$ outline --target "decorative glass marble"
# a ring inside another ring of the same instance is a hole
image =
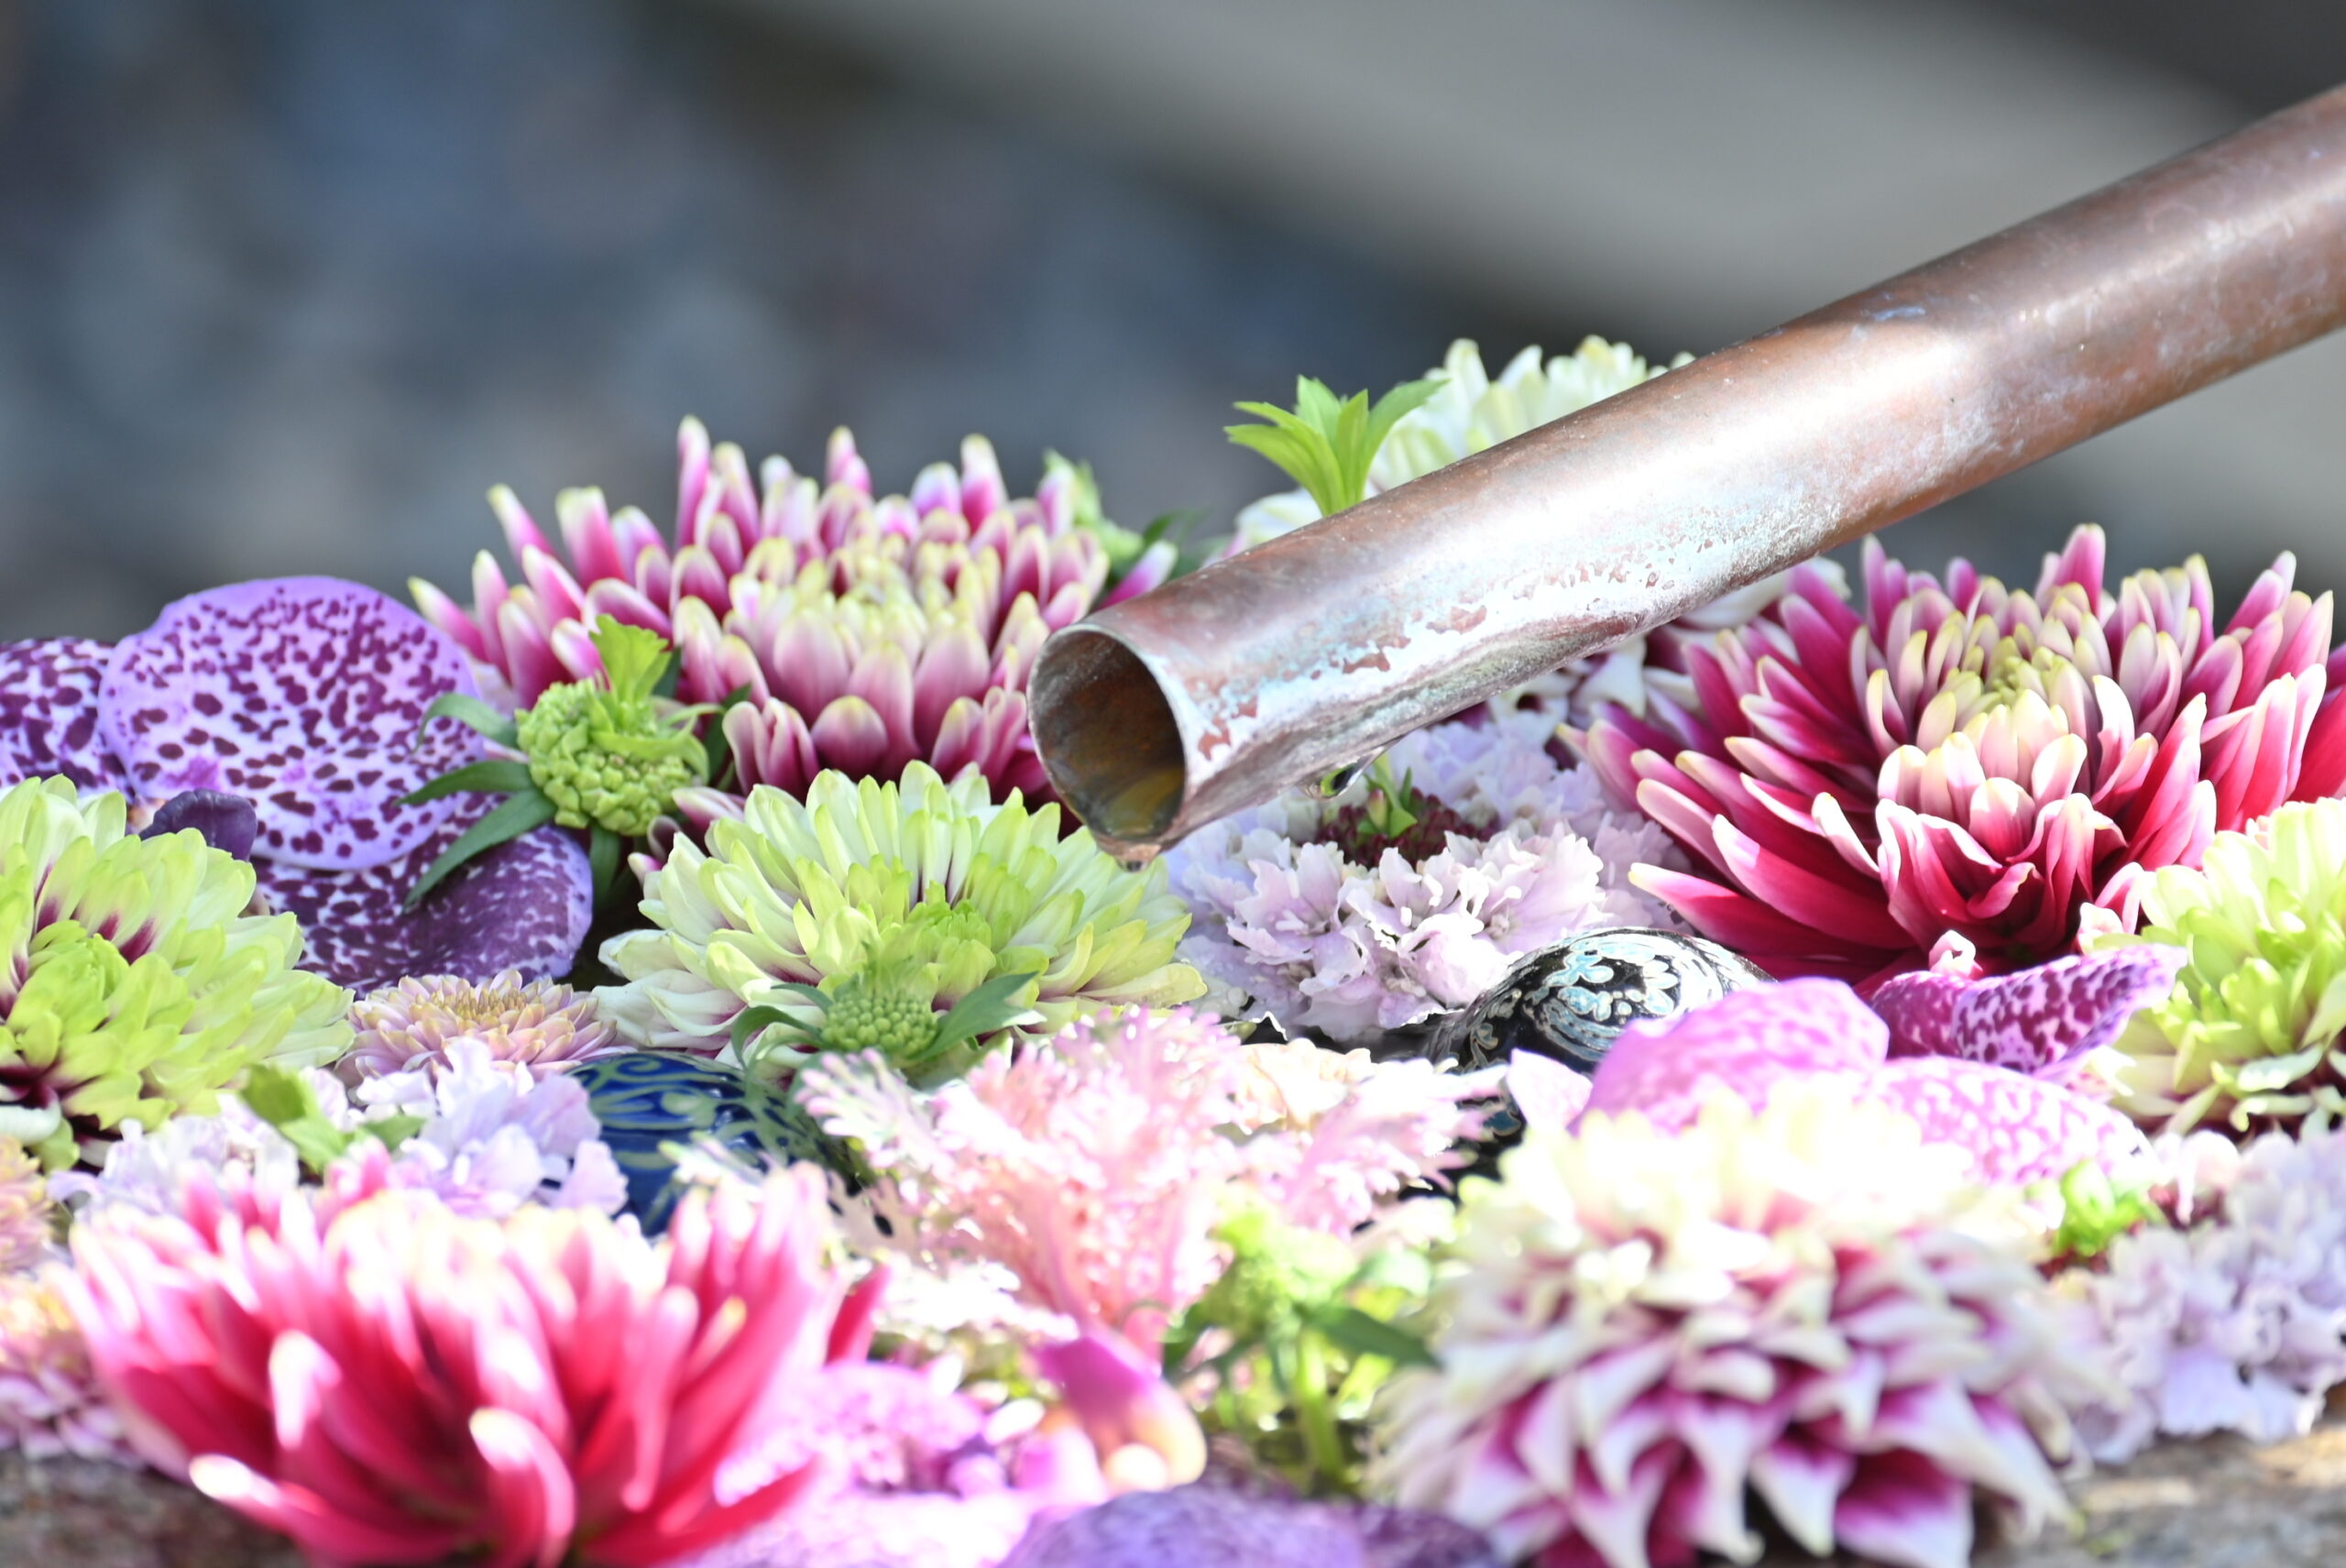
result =
[[[1434,1055],[1454,1057],[1463,1069],[1504,1062],[1517,1049],[1547,1055],[1584,1072],[1592,1071],[1624,1028],[1639,1020],[1667,1018],[1742,989],[1769,982],[1770,976],[1738,955],[1705,938],[1653,928],[1613,927],[1586,932],[1521,959],[1497,985],[1436,1033]]]
[[[605,1140],[630,1186],[629,1207],[650,1234],[663,1231],[683,1188],[674,1179],[677,1154],[691,1146],[710,1144],[756,1168],[773,1161],[809,1160],[845,1169],[845,1153],[785,1091],[754,1083],[734,1068],[673,1052],[640,1051],[587,1060],[569,1071],[586,1089]]]

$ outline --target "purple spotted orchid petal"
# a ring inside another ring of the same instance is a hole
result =
[[[480,983],[510,968],[531,981],[567,973],[588,930],[593,905],[591,872],[586,852],[569,834],[554,828],[540,828],[484,852],[452,873],[412,910],[403,908],[404,896],[424,871],[474,820],[499,803],[497,796],[466,795],[451,797],[461,809],[417,848],[386,865],[333,872],[263,860],[256,862],[259,891],[275,908],[296,914],[309,937],[304,966],[361,992],[391,984],[409,975],[452,975]]]
[[[1820,1077],[1847,1080],[1864,1095],[1914,1116],[1931,1140],[1962,1146],[1973,1155],[1977,1177],[1989,1183],[2026,1183],[2059,1176],[2088,1158],[2117,1166],[2148,1156],[2143,1135],[2122,1114],[2052,1082],[1984,1062],[1937,1056],[1887,1060],[1890,1026],[1841,981],[1810,979],[1738,992],[1669,1020],[1638,1024],[1624,1031],[1594,1074],[1587,1110],[1607,1115],[1636,1112],[1666,1132],[1690,1125],[1711,1095],[1725,1091],[1759,1109],[1788,1080]]]
[[[100,735],[124,764],[134,800],[152,805],[192,788],[224,790],[251,800],[260,819],[255,854],[284,865],[337,869],[379,867],[410,854],[450,817],[448,802],[398,806],[400,796],[483,753],[479,737],[453,720],[436,720],[419,734],[426,707],[444,693],[478,694],[462,649],[408,609],[362,585],[311,576],[234,585],[175,601],[150,628],[118,645],[102,685]]]
[[[2147,1168],[2153,1155],[2143,1133],[2121,1112],[2055,1083],[2000,1067],[1942,1056],[1894,1059],[1865,1081],[1868,1095],[1913,1116],[1929,1140],[1957,1145],[1972,1152],[1975,1177],[1985,1183],[2021,1185],[2056,1179],[2089,1159],[2112,1171]]]
[[[1757,1105],[1780,1080],[1825,1072],[1871,1073],[1887,1056],[1888,1032],[1882,1022],[1846,984],[1833,981],[1800,980],[1741,992],[1670,1019],[1638,1023],[1625,1029],[1595,1069],[1586,1110],[1612,1115],[1634,1110],[1665,1130],[1689,1125],[1714,1088],[1723,1088]]]
[[[2013,974],[1978,978],[1924,970],[1899,975],[1876,989],[1870,1003],[1889,1025],[1892,1058],[1946,1057],[1979,1062],[2065,1082],[2086,1055],[2112,1042],[2136,1010],[2165,999],[2187,956],[2181,948],[2145,945],[2062,959]]]
[[[112,649],[107,644],[83,639],[63,638],[0,644],[0,786],[61,773],[83,791],[121,789],[126,782],[122,767],[99,733],[99,693]]]

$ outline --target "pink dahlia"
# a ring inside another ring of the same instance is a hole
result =
[[[813,1476],[807,1466],[730,1487],[725,1467],[794,1417],[796,1384],[824,1363],[842,1298],[823,1255],[828,1228],[819,1177],[802,1168],[746,1187],[689,1194],[661,1242],[596,1213],[527,1207],[502,1222],[462,1219],[422,1193],[381,1191],[344,1204],[294,1191],[270,1203],[192,1178],[177,1215],[107,1210],[78,1226],[67,1298],[98,1373],[144,1457],[330,1562],[427,1563],[466,1553],[497,1567],[659,1563],[723,1540],[794,1505]]]
[[[1984,1196],[1966,1181],[1963,1160],[1896,1111],[1854,1098],[1847,1082],[1790,1084],[1760,1113],[1722,1095],[1689,1128],[1669,1134],[1641,1116],[1590,1115],[1571,1136],[1536,1130],[1502,1158],[1500,1180],[1465,1183],[1456,1239],[1440,1266],[1431,1302],[1436,1368],[1406,1372],[1389,1386],[1378,1417],[1385,1442],[1371,1479],[1407,1506],[1442,1512],[1485,1531],[1504,1560],[1545,1568],[1672,1568],[1705,1552],[1750,1563],[1763,1551],[1752,1503],[1812,1554],[1836,1551],[1905,1568],[1966,1568],[1971,1554],[1975,1499],[2000,1506],[2026,1531],[2069,1510],[2055,1468],[2071,1450],[2064,1401],[2087,1396],[2009,1194]]]
[[[874,497],[870,472],[845,429],[833,434],[821,483],[775,456],[754,477],[739,445],[712,445],[698,420],[683,422],[677,521],[673,543],[634,507],[612,513],[599,490],[570,489],[557,499],[561,551],[507,488],[491,497],[523,581],[512,585],[488,552],[477,559],[470,611],[428,583],[411,585],[424,615],[455,640],[523,707],[552,685],[587,678],[601,668],[588,633],[600,614],[655,630],[680,649],[682,698],[710,703],[747,691],[725,723],[740,789],[763,782],[796,793],[823,767],[892,779],[917,757],[949,777],[973,763],[1001,790],[1040,791],[1046,781],[1025,735],[1025,683],[1043,638],[1103,602],[1143,590],[1163,576],[1168,561],[1155,554],[1110,590],[1110,554],[1083,471],[1055,460],[1032,500],[1010,498],[991,444],[975,435],[964,443],[959,468],[937,463],[921,471],[908,496]],[[695,815],[726,813],[726,796],[695,797]]]
[[[1968,941],[1988,970],[2019,968],[2072,949],[2081,930],[2131,927],[2143,877],[2163,865],[2194,865],[2211,836],[2346,782],[2346,710],[2326,701],[2332,600],[2292,590],[2294,559],[2284,554],[2220,631],[2204,562],[2105,586],[2103,534],[2082,526],[2027,594],[1955,562],[1944,586],[1865,546],[1865,606],[1851,608],[1814,572],[1802,569],[1774,614],[1689,652],[1694,707],[1656,702],[1645,719],[1611,708],[1582,742],[1614,792],[1635,800],[1686,848],[1697,871],[1640,870],[1637,881],[1698,927],[1780,975],[1826,974],[1858,981],[1917,966],[1947,937]]]

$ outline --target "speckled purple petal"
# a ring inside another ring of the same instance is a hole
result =
[[[449,817],[447,801],[402,807],[396,800],[433,778],[481,756],[481,740],[465,726],[442,718],[418,737],[424,709],[444,692],[477,693],[461,648],[407,608],[362,585],[315,577],[275,579],[233,586],[175,601],[148,630],[119,644],[103,685],[101,735],[126,768],[136,797],[151,805],[188,789],[220,789],[252,800],[261,821],[255,854],[283,863],[323,868],[377,867],[410,852]]]
[[[1914,1117],[1931,1141],[1957,1144],[1973,1153],[1976,1178],[1989,1184],[2019,1184],[2057,1179],[2089,1159],[2115,1171],[2152,1159],[2143,1132],[2120,1112],[2054,1083],[2000,1067],[1943,1057],[1893,1060],[1864,1081],[1867,1095]]]
[[[1462,1524],[1432,1515],[1366,1505],[1291,1501],[1199,1483],[1165,1490],[1134,1492],[1069,1516],[1037,1525],[1003,1563],[1003,1568],[1497,1568],[1499,1559],[1481,1535]]]
[[[1585,1110],[1599,1113],[1641,1113],[1659,1127],[1673,1129],[1692,1124],[1714,1087],[1723,1087],[1752,1104],[1763,1103],[1767,1089],[1779,1080],[1831,1071],[1871,1072],[1887,1057],[1888,1028],[1847,985],[1835,981],[1804,979],[1738,992],[1673,1018],[1637,1023],[1623,1031],[1595,1070]]]
[[[126,782],[121,765],[101,737],[99,694],[112,650],[103,642],[70,638],[0,643],[0,787],[61,773],[83,790],[121,789]]]
[[[2066,1080],[2085,1055],[2113,1041],[2135,1010],[2165,999],[2187,955],[2180,947],[2144,945],[2063,959],[2011,975],[1976,979],[1925,971],[1898,975],[1876,989],[1870,1003],[1890,1027],[1891,1058],[1945,1057],[1977,1061],[2058,1081]]]
[[[554,978],[569,970],[592,918],[591,872],[586,852],[568,833],[554,828],[540,828],[481,854],[453,873],[411,912],[400,902],[424,870],[471,822],[499,803],[499,797],[469,795],[452,797],[464,808],[415,850],[385,866],[332,872],[259,859],[256,863],[259,890],[277,908],[296,914],[309,936],[305,966],[359,992],[394,983],[405,976],[450,974],[482,982],[506,969],[519,969],[526,979]]]

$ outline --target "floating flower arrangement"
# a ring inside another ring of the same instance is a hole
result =
[[[510,558],[479,557],[467,602],[418,582],[414,611],[359,585],[296,576],[200,593],[116,645],[64,638],[0,650],[0,1448],[154,1470],[291,1539],[313,1563],[1033,1568],[1282,1563],[1661,1568],[1790,1543],[1916,1568],[1963,1568],[1981,1518],[2010,1532],[2063,1526],[2070,1475],[2172,1436],[2302,1432],[2346,1372],[2346,750],[2330,606],[2280,561],[2222,620],[2203,565],[2109,580],[2100,532],[2083,528],[2024,592],[1957,563],[1931,576],[1867,546],[1857,599],[1829,563],[1799,567],[1405,738],[1368,765],[1204,828],[1154,864],[1120,862],[1052,795],[1027,724],[1026,683],[1045,638],[1190,565],[1168,530],[1115,526],[1088,468],[1055,457],[1020,499],[981,438],[886,495],[844,431],[816,477],[685,424],[674,528],[581,488],[557,498],[551,535],[509,490],[491,497]],[[1243,512],[1224,558],[1669,370],[1595,339],[1489,375],[1473,344],[1377,400],[1306,381],[1232,433],[1299,485]]]

